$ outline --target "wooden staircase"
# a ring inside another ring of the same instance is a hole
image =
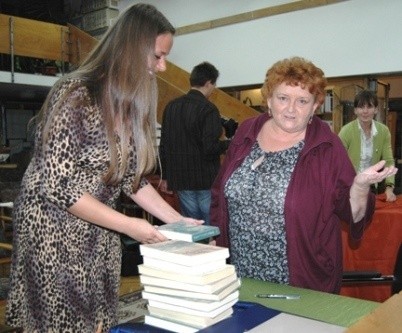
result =
[[[13,62],[15,56],[31,57],[35,58],[58,61],[76,66],[81,62],[97,43],[97,39],[83,31],[70,24],[66,26],[1,14],[0,15],[0,53],[9,54],[12,60],[11,62],[12,66],[11,71],[14,71]],[[175,65],[168,62],[166,71],[158,74],[159,97],[158,104],[158,121],[161,122],[163,110],[167,103],[174,98],[186,93],[190,89],[189,80],[189,73]],[[258,114],[259,113],[255,110],[217,88],[209,99],[217,106],[220,111],[222,116],[233,119],[240,123],[244,120]]]
[[[175,65],[168,62],[166,71],[158,73],[159,98],[158,103],[158,121],[161,122],[163,110],[167,103],[174,98],[186,93],[190,89],[189,78],[189,73]],[[246,119],[260,114],[252,108],[242,103],[228,94],[219,89],[215,89],[210,99],[218,108],[222,116],[233,119],[240,123]]]

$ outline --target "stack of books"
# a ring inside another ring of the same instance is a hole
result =
[[[143,264],[138,266],[141,283],[143,287],[142,297],[148,301],[148,313],[145,317],[145,323],[154,326],[179,333],[195,332],[231,316],[233,310],[232,306],[238,301],[240,282],[233,265],[226,264],[226,259],[230,256],[227,248],[200,243],[177,240],[168,241],[154,244],[140,244],[140,252],[143,257]]]

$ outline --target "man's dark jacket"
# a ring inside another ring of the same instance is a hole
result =
[[[162,167],[162,179],[166,179],[170,190],[176,191],[181,190],[209,190],[218,172],[220,165],[220,155],[225,152],[229,144],[229,140],[220,140],[223,130],[221,123],[221,118],[217,107],[211,102],[198,90],[191,89],[188,93],[170,102],[166,107],[163,114],[160,148],[160,155]]]

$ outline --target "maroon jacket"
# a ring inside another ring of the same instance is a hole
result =
[[[353,223],[349,197],[349,192],[355,176],[355,171],[346,151],[337,135],[332,132],[327,124],[314,115],[311,123],[307,128],[305,139],[305,144],[301,152],[290,181],[285,200],[285,223],[290,281],[290,285],[333,293],[339,293],[341,285],[342,273],[342,258],[341,221],[348,223],[351,237],[358,240],[362,237],[365,226],[369,223],[374,212],[375,202],[375,196],[370,192],[365,217],[357,223]],[[212,189],[211,224],[219,227],[222,233],[217,239],[217,245],[231,248],[228,234],[228,218],[227,203],[223,192],[224,186],[230,176],[242,162],[249,153],[263,124],[270,118],[266,113],[257,117],[248,119],[242,123],[232,141]]]

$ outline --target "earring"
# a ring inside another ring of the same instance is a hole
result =
[[[311,124],[312,122],[313,116],[310,116],[310,120],[309,118],[308,124]]]

